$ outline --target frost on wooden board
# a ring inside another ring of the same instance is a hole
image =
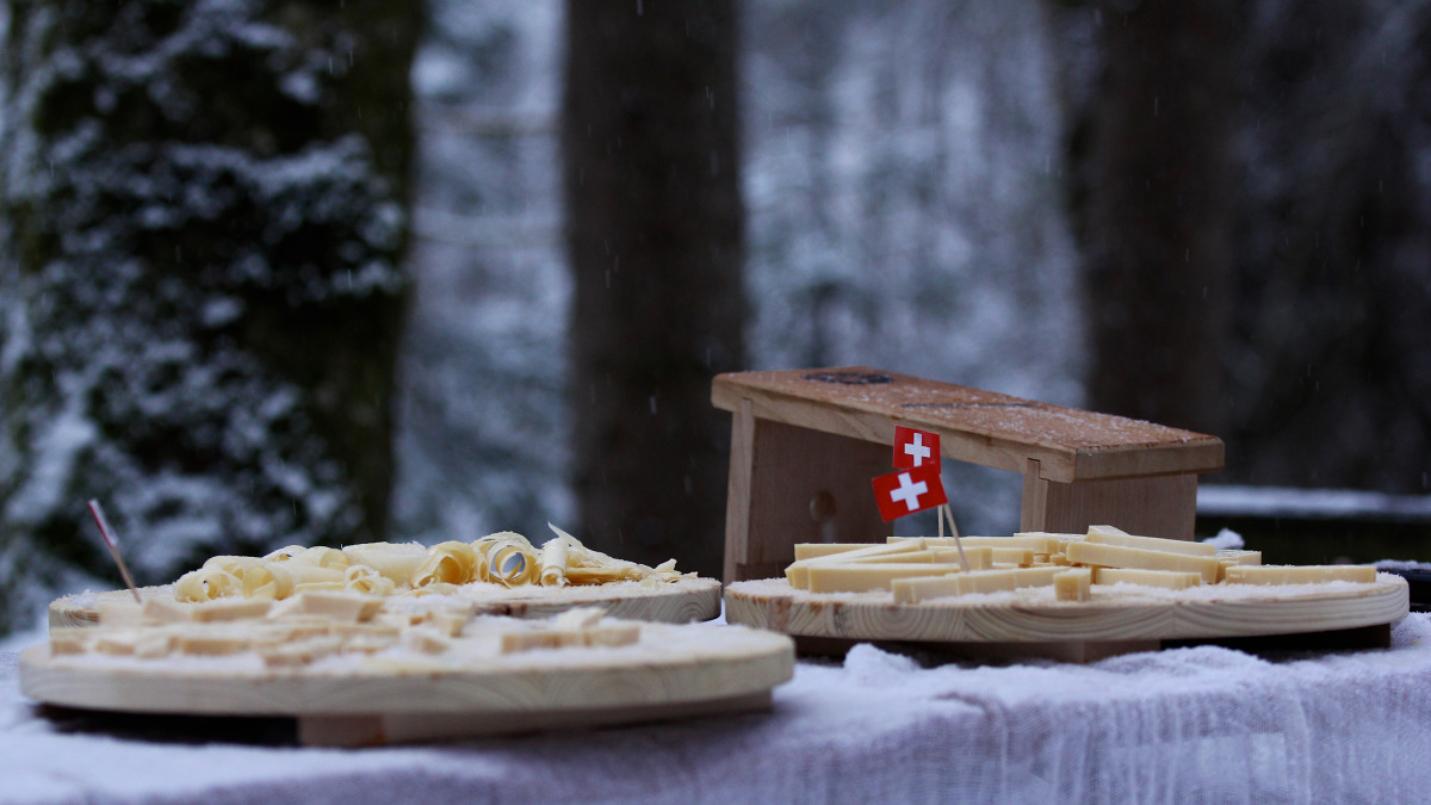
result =
[[[341,20],[301,35],[273,20],[257,0],[132,0],[117,7],[56,3],[25,6],[13,16],[0,125],[0,423],[0,590],[35,589],[0,601],[0,633],[23,624],[77,573],[109,573],[83,518],[85,498],[101,498],[124,541],[123,550],[141,581],[171,578],[193,557],[373,535],[373,513],[354,479],[366,469],[358,447],[386,428],[384,345],[368,365],[337,349],[391,340],[406,282],[395,261],[404,237],[404,211],[365,134],[330,116],[339,84],[367,43]]]

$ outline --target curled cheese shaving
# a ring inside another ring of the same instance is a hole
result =
[[[542,586],[565,586],[570,583],[566,574],[570,544],[573,540],[559,536],[550,540],[543,545],[540,557],[540,570],[539,579]]]
[[[209,570],[220,570],[231,574],[241,580],[246,570],[253,567],[263,565],[265,560],[254,557],[221,555],[212,557],[205,561],[201,568]]]
[[[261,566],[248,569],[243,579],[242,588],[244,597],[255,599],[282,600],[297,592],[322,589],[343,589],[344,571],[291,560],[265,563]]]
[[[302,554],[308,549],[304,546],[295,544],[284,547],[271,552],[261,558],[266,562],[274,562],[289,561],[294,557]]]
[[[202,602],[240,593],[242,589],[242,581],[232,573],[218,568],[202,568],[180,576],[174,587],[176,600],[188,602]]]
[[[461,542],[449,541],[438,544],[430,549],[425,560],[414,572],[411,578],[411,586],[415,588],[425,587],[434,583],[443,583],[459,585],[468,583],[475,577],[478,555],[472,546]]]
[[[283,600],[304,591],[345,591],[373,595],[447,595],[457,593],[460,585],[478,581],[513,587],[534,584],[550,587],[636,581],[651,587],[695,576],[675,571],[675,559],[653,567],[618,559],[587,547],[562,529],[550,526],[555,535],[538,550],[523,535],[508,531],[486,535],[469,544],[457,541],[443,542],[429,549],[419,544],[370,543],[350,546],[341,550],[324,547],[287,546],[264,557],[216,556],[207,560],[199,570],[183,575],[175,585],[176,600],[197,602],[238,595],[252,599]]]
[[[327,569],[344,570],[352,563],[350,557],[342,551],[324,546],[316,546],[304,550],[300,553],[293,555],[289,561],[295,564],[309,565]]]
[[[481,538],[473,542],[472,547],[480,556],[482,561],[477,568],[477,578],[482,581],[501,584],[509,587],[532,583],[537,577],[539,569],[537,552],[526,538],[514,532],[499,532]]]
[[[293,579],[284,566],[288,564],[287,560],[267,562],[260,566],[249,569],[243,578],[242,589],[244,597],[252,599],[281,600],[291,596],[295,585]]]
[[[359,564],[352,564],[346,570],[344,576],[345,587],[351,591],[366,594],[384,596],[391,594],[397,588],[395,583],[372,568]]]

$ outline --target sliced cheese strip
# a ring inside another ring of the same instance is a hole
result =
[[[605,610],[600,607],[578,607],[566,611],[553,618],[551,622],[552,628],[558,630],[573,630],[590,628],[596,625],[605,615]]]
[[[899,553],[917,552],[924,549],[923,539],[914,539],[898,543],[878,544],[846,552],[794,562],[786,570],[786,577],[793,589],[808,589],[808,567],[818,564],[857,562],[870,557]]]
[[[991,569],[995,549],[987,547],[965,546],[962,557],[968,559],[969,570]],[[930,551],[934,557],[933,561],[939,563],[961,563],[961,554],[957,548],[935,548]]]
[[[175,640],[174,635],[161,630],[147,630],[134,642],[134,656],[144,659],[167,657],[172,653]]]
[[[1037,553],[1053,553],[1056,541],[1047,535],[1025,534],[1021,535],[1000,537],[990,536],[977,536],[961,537],[960,541],[966,549],[971,547],[1011,548],[1027,549]],[[953,537],[923,537],[927,546],[953,547],[956,542]]]
[[[885,555],[864,557],[858,560],[857,564],[863,565],[897,563],[930,563],[935,562],[936,550],[915,551]]]
[[[808,568],[808,590],[813,593],[860,592],[875,590],[889,590],[892,579],[963,572],[959,564],[910,563],[906,564],[874,564],[870,565],[850,564],[813,565]]]
[[[892,580],[891,587],[896,603],[915,603],[932,598],[970,594],[1009,591],[1024,587],[1036,587],[1052,585],[1055,574],[1066,571],[1062,568],[1051,567],[1047,568],[1021,568],[979,571],[936,577],[909,577]]]
[[[342,647],[341,640],[335,636],[320,636],[259,650],[259,654],[267,666],[274,667],[306,665],[318,659],[338,652]]]
[[[535,631],[526,631],[506,632],[501,635],[500,650],[502,654],[515,653],[544,648],[557,648],[557,642],[556,633],[549,630],[539,630]]]
[[[1012,536],[1016,538],[1042,541],[1043,545],[1029,545],[1040,552],[1052,554],[1061,553],[1066,542],[1075,541],[1082,541],[1086,535],[1081,533],[1076,534],[1056,532],[1017,532]]]
[[[584,632],[587,647],[617,647],[638,643],[640,636],[640,625],[633,623],[626,623],[602,626],[590,629]]]
[[[1215,556],[1221,565],[1218,583],[1226,582],[1226,572],[1228,568],[1241,565],[1254,566],[1261,565],[1261,552],[1257,551],[1237,550],[1219,550]]]
[[[1053,575],[1053,583],[1055,590],[1055,599],[1061,601],[1086,601],[1090,599],[1091,595],[1092,571],[1086,567],[1077,569],[1063,570]]]
[[[1211,544],[1191,541],[1129,535],[1109,526],[1090,526],[1085,542],[1175,553],[1196,556],[1214,556],[1218,550]]]
[[[450,637],[458,637],[471,619],[473,610],[469,608],[465,609],[449,609],[435,610],[428,612],[424,619],[424,624],[433,629],[440,634]]]
[[[104,654],[118,656],[134,655],[135,651],[135,645],[140,637],[137,631],[127,630],[118,630],[99,635],[91,644],[94,651]]]
[[[189,632],[177,636],[175,642],[179,650],[184,654],[197,655],[227,655],[241,652],[249,649],[249,641],[239,636],[222,634],[206,634],[198,632]]]
[[[1202,576],[1204,583],[1216,583],[1221,565],[1214,556],[1194,556],[1113,545],[1085,542],[1069,543],[1066,553],[1068,560],[1078,564],[1106,567],[1199,572]]]
[[[794,546],[794,555],[796,561],[811,559],[882,545],[881,543],[799,543]]]
[[[541,649],[602,647],[619,647],[639,642],[641,625],[634,623],[616,623],[575,630],[548,629],[507,632],[501,636],[501,653],[513,653]]]
[[[991,548],[992,554],[992,562],[997,563],[1009,563],[1019,565],[1032,565],[1035,553],[1033,548],[1004,547]]]
[[[405,631],[404,640],[409,647],[419,652],[431,654],[439,654],[447,651],[450,646],[449,639],[429,629],[417,627]]]
[[[150,597],[144,601],[143,612],[144,619],[148,622],[161,624],[180,623],[190,621],[193,607],[176,603],[162,598]]]
[[[261,618],[268,614],[274,604],[270,600],[220,599],[212,601],[203,602],[187,607],[189,620],[197,622],[214,622]]]
[[[1094,571],[1094,580],[1097,584],[1106,585],[1125,583],[1178,590],[1200,585],[1204,578],[1199,572],[1119,568],[1099,568]]]
[[[362,622],[370,620],[383,607],[383,599],[344,591],[305,591],[274,606],[271,613],[274,618],[288,618],[294,616],[312,616],[344,622]]]
[[[1309,583],[1331,581],[1343,581],[1363,583],[1370,583],[1376,580],[1376,567],[1371,565],[1347,565],[1291,566],[1276,565],[1258,566],[1241,565],[1226,569],[1226,582],[1232,584],[1257,584],[1268,585]]]
[[[81,654],[87,652],[89,638],[94,636],[95,630],[84,627],[58,627],[49,629],[50,652],[54,656],[72,654]]]

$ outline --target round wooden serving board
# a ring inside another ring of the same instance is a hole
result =
[[[1083,603],[1055,601],[1051,588],[1036,588],[1007,593],[942,598],[916,604],[894,604],[889,592],[817,594],[791,588],[783,578],[732,583],[725,592],[727,621],[804,637],[979,644],[1154,641],[1183,639],[1248,637],[1342,630],[1390,624],[1409,613],[1408,586],[1402,578],[1382,573],[1374,583],[1356,584],[1345,582],[1277,586],[1217,585],[1176,592],[1122,585],[1094,587],[1092,599]]]
[[[549,649],[503,654],[493,647],[506,619],[477,619],[454,643],[466,646],[437,656],[411,652],[368,656],[344,655],[302,667],[270,668],[253,653],[218,657],[175,656],[151,660],[90,654],[52,656],[48,642],[27,649],[20,657],[21,689],[26,695],[48,704],[109,711],[195,715],[292,716],[300,719],[300,738],[306,743],[353,745],[470,736],[556,727],[768,709],[771,688],[792,678],[795,655],[790,637],[763,631],[707,625],[642,623],[640,642],[619,648]]]
[[[693,578],[647,587],[635,582],[553,588],[535,585],[507,588],[489,584],[473,584],[462,587],[461,599],[475,604],[478,615],[502,615],[520,618],[545,618],[576,607],[601,606],[609,617],[663,623],[682,623],[710,620],[720,615],[721,583],[715,579]],[[98,608],[103,601],[132,602],[134,597],[126,590],[70,595],[53,601],[49,608],[49,628],[95,626],[98,622]],[[169,585],[140,588],[142,597],[161,596],[172,601],[173,592]]]

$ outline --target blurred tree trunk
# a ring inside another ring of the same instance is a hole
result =
[[[0,181],[0,573],[0,590],[17,591],[39,577],[34,600],[0,596],[0,630],[29,615],[47,592],[89,575],[114,578],[86,518],[85,498],[104,501],[138,575],[146,582],[166,580],[210,553],[265,551],[288,543],[353,542],[383,538],[392,465],[390,442],[392,376],[407,282],[400,269],[411,144],[408,75],[419,24],[418,5],[401,0],[189,2],[185,0],[9,0]]]
[[[649,563],[675,557],[683,568],[718,577],[721,565],[730,417],[710,406],[710,380],[716,373],[738,369],[743,363],[743,209],[739,183],[736,8],[733,0],[623,3],[567,2],[562,138],[569,255],[576,283],[570,325],[574,419],[574,485],[580,504],[581,530],[596,546],[621,557]]]
[[[1431,490],[1431,237],[1431,174],[1426,170],[1431,131],[1431,5],[1378,0],[1282,2],[1263,1],[1248,34],[1254,43],[1247,105],[1255,117],[1248,151],[1255,169],[1240,210],[1239,252],[1244,255],[1235,344],[1238,407],[1229,467],[1237,480],[1264,484],[1362,488],[1404,493]]]
[[[1084,192],[1078,210],[1085,255],[1083,271],[1092,355],[1088,405],[1094,409],[1214,434],[1223,433],[1227,420],[1224,350],[1231,325],[1233,260],[1233,143],[1239,62],[1238,3],[1233,0],[1144,0],[1127,12],[1103,9],[1097,34],[1103,72],[1094,90],[1083,145],[1087,154],[1081,168]]]

